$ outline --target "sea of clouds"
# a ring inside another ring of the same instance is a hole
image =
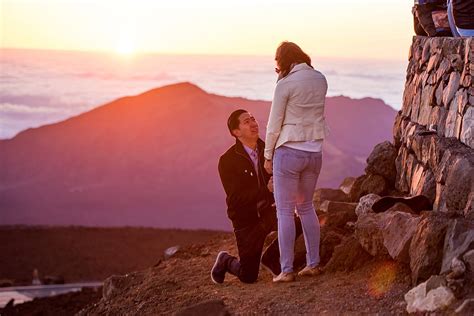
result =
[[[168,84],[186,81],[196,84],[208,92],[228,96],[235,96],[261,100],[271,100],[276,78],[273,56],[222,56],[162,55],[152,54],[127,57],[100,53],[1,49],[0,54],[0,139],[13,137],[22,130],[60,121],[67,118],[84,112],[120,97],[134,95]],[[313,66],[325,74],[329,85],[328,96],[344,95],[354,98],[372,97],[381,99],[394,108],[400,109],[407,61],[357,60],[313,57]]]

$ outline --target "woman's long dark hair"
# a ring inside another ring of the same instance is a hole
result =
[[[305,63],[312,67],[311,62],[311,58],[296,44],[292,42],[284,41],[278,47],[276,52],[275,59],[277,61],[279,68],[279,73],[281,78],[286,77],[291,70],[291,65],[295,63],[297,64],[301,63]]]

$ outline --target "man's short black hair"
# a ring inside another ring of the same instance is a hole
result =
[[[248,113],[248,111],[243,109],[240,109],[233,111],[230,115],[228,119],[227,124],[230,134],[234,137],[236,136],[231,132],[234,130],[239,128],[240,121],[239,119],[240,115],[244,113]]]

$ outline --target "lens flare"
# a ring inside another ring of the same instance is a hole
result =
[[[398,271],[398,267],[395,261],[384,261],[377,267],[372,275],[369,280],[368,287],[368,291],[369,295],[375,298],[379,298],[383,296],[389,292],[394,283]]]

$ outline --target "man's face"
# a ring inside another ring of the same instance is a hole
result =
[[[247,113],[242,113],[239,117],[239,123],[240,121],[239,128],[232,131],[237,138],[244,140],[250,140],[248,141],[257,140],[259,137],[259,126],[256,120],[250,113],[246,112]]]

